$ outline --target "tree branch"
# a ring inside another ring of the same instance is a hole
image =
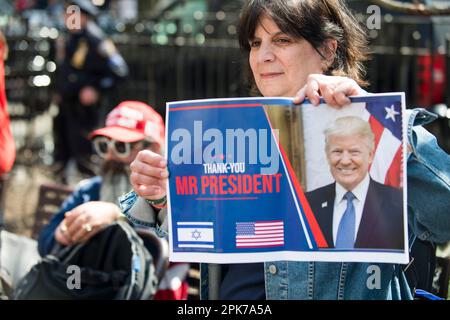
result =
[[[431,5],[427,6],[423,4],[419,4],[403,3],[393,0],[368,0],[372,3],[380,6],[386,9],[390,10],[409,14],[414,15],[431,16],[435,16],[450,15],[450,5],[447,4],[439,6],[435,5]]]

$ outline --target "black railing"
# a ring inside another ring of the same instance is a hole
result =
[[[56,65],[54,61],[54,41],[49,38],[37,38],[18,36],[13,37],[8,37],[8,42],[10,53],[5,67],[6,81],[6,91],[9,102],[19,103],[24,107],[20,110],[10,109],[12,118],[25,118],[30,119],[38,115],[47,110],[51,103],[53,74],[56,69]]]
[[[130,70],[129,79],[120,84],[115,99],[135,99],[149,102],[164,115],[165,105],[167,101],[208,98],[244,96],[249,93],[243,81],[242,73],[244,68],[241,54],[235,43],[228,41],[200,46],[194,44],[180,45],[175,44],[163,45],[157,45],[143,39],[136,38],[133,40],[124,42],[116,41],[118,46],[129,66]]]

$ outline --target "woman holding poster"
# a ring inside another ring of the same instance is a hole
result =
[[[257,93],[265,97],[295,97],[294,102],[300,104],[307,98],[315,105],[319,105],[321,96],[330,107],[341,108],[351,103],[349,96],[367,94],[359,85],[365,85],[363,63],[367,58],[367,44],[364,31],[341,0],[291,0],[249,0],[242,11],[239,32],[239,44],[248,57],[251,80]],[[402,265],[390,264],[279,261],[273,262],[223,265],[219,267],[202,265],[202,282],[201,294],[203,299],[411,299],[413,295],[404,275]],[[418,238],[441,242],[450,240],[450,219],[446,212],[450,204],[450,165],[450,157],[438,147],[434,137],[420,126],[433,120],[433,116],[422,110],[414,110],[409,115],[408,140],[411,146],[411,153],[408,159],[408,201],[409,229]],[[167,223],[165,217],[167,171],[166,160],[154,153],[142,151],[131,165],[131,180],[135,191],[122,198],[122,208],[133,222],[154,227],[161,236],[167,235]]]

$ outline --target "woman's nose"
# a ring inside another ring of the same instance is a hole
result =
[[[269,62],[274,61],[275,57],[274,53],[270,45],[266,43],[267,44],[261,44],[261,46],[259,52],[259,61],[262,62]]]

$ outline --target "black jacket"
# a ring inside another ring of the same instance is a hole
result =
[[[371,179],[369,186],[359,227],[356,238],[355,248],[374,249],[403,249],[404,245],[403,219],[402,210],[403,196],[401,190],[381,184]],[[335,183],[331,184],[309,192],[305,194],[330,249],[334,247],[333,234],[333,214],[335,194]],[[327,202],[326,206],[322,207],[323,202]]]

